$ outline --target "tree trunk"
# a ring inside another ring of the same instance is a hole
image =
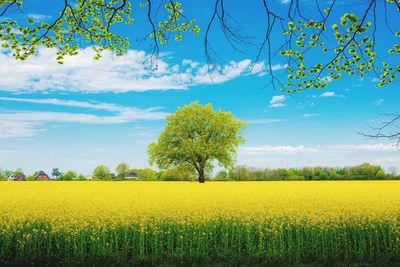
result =
[[[204,168],[200,169],[198,173],[199,174],[198,181],[199,179],[199,183],[204,183],[205,181]]]

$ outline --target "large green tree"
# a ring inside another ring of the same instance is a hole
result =
[[[130,170],[130,168],[128,164],[124,162],[120,162],[122,163],[118,164],[115,170],[117,174],[117,177],[120,179],[125,179],[125,178],[129,172]]]
[[[93,172],[93,178],[97,180],[110,180],[112,179],[110,171],[108,167],[104,165],[100,165],[96,167]]]
[[[51,175],[57,179],[59,178],[62,173],[59,171],[59,168],[53,168],[52,171]]]
[[[231,167],[234,162],[238,145],[244,142],[242,131],[246,123],[236,119],[230,112],[224,112],[220,110],[215,111],[211,104],[201,105],[197,101],[179,108],[174,114],[167,116],[167,125],[156,142],[152,142],[149,146],[148,153],[151,164],[156,164],[159,168],[164,169],[179,167],[189,167],[197,172],[199,182],[203,183],[205,179],[206,170],[211,170],[214,162],[226,168]]]
[[[78,175],[75,171],[71,170],[67,171],[66,173],[62,173],[59,177],[58,179],[62,181],[70,181],[78,177]]]

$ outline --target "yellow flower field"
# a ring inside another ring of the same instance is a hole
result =
[[[160,264],[171,266],[213,265],[220,263],[224,266],[252,266],[313,264],[322,265],[332,262],[347,264],[375,264],[392,266],[400,260],[400,181],[323,181],[317,182],[208,182],[204,184],[188,182],[0,182],[0,265],[55,265],[78,266],[88,265],[103,266],[156,266]]]
[[[283,217],[294,221],[303,220],[318,222],[341,220],[346,218],[396,221],[400,214],[400,181],[323,181],[319,182],[210,182],[203,184],[184,182],[24,182],[0,182],[0,215],[3,221],[42,220],[52,222],[61,222],[80,225],[90,224],[94,222],[105,223],[122,223],[141,222],[151,219],[170,219],[181,222],[200,221],[218,218],[235,218],[253,221],[263,220]]]

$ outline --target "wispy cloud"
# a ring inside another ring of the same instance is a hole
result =
[[[336,96],[334,92],[326,92],[322,94],[321,93],[320,97],[332,97]]]
[[[307,118],[318,117],[319,115],[320,114],[309,113],[301,115],[304,117],[302,118]]]
[[[342,95],[338,95],[334,93],[336,92],[326,92],[322,93],[319,97],[345,97]]]
[[[381,144],[342,144],[318,146],[294,145],[282,145],[274,146],[270,145],[250,146],[243,146],[239,148],[238,155],[238,163],[256,167],[268,167],[273,168],[290,167],[313,166],[345,166],[361,164],[367,162],[387,167],[398,165],[400,164],[400,157],[396,148],[395,144]]]
[[[344,95],[340,95],[339,93],[339,95],[334,92],[330,91],[326,91],[328,92],[325,92],[319,95],[311,95],[307,97],[316,98],[329,98],[338,97],[342,98],[346,97]]]
[[[1,97],[0,101],[7,101],[54,105],[66,107],[75,107],[99,110],[110,112],[110,115],[99,115],[87,113],[56,112],[38,111],[4,112],[0,112],[0,139],[5,138],[34,136],[37,132],[46,129],[42,126],[47,123],[55,124],[64,123],[97,124],[119,124],[143,120],[157,120],[164,119],[169,113],[160,111],[158,106],[146,109],[141,109],[133,107],[127,107],[109,103],[89,102],[67,100],[55,99],[40,99],[18,98],[13,98]]]
[[[374,103],[375,105],[380,106],[384,104],[384,99],[380,99],[375,102]]]
[[[30,18],[36,22],[38,22],[52,18],[52,16],[48,15],[40,14],[30,13],[32,14],[28,14],[28,18]]]
[[[34,136],[37,132],[41,130],[42,129],[39,129],[37,124],[30,122],[15,121],[6,119],[7,120],[0,120],[0,139],[10,138],[29,137]]]
[[[4,97],[0,97],[0,101],[23,102],[27,103],[42,104],[54,105],[59,106],[70,107],[85,108],[99,110],[103,110],[113,112],[123,112],[125,111],[140,110],[135,108],[122,106],[110,103],[105,103],[93,101],[89,102],[81,101],[70,100],[56,99],[55,98],[51,99],[38,99],[26,98]],[[159,109],[161,107],[153,107],[148,110]]]
[[[254,146],[244,146],[239,149],[240,153],[245,154],[305,154],[313,154],[318,153],[325,154],[348,153],[373,152],[396,152],[396,144],[385,144],[379,143],[377,144],[346,144],[330,145],[314,147],[308,147],[303,145],[295,146],[286,145],[282,146],[272,146],[268,145]]]
[[[280,119],[266,118],[262,118],[260,119],[256,119],[248,120],[247,122],[250,124],[268,124],[280,122],[287,121],[284,119]]]
[[[286,97],[283,95],[276,95],[278,96],[273,96],[270,101],[269,103],[269,107],[274,108],[284,107],[287,105],[284,102],[286,101]]]
[[[242,147],[239,149],[239,153],[248,154],[291,154],[310,153],[314,153],[322,151],[320,150],[322,149],[316,148],[306,147],[302,145],[298,146],[288,146],[290,145],[282,146],[276,146],[265,145],[261,146],[256,146]]]
[[[378,162],[387,163],[393,163],[397,164],[400,163],[400,156],[388,156],[384,157],[378,157],[374,159]]]
[[[231,80],[244,75],[256,75],[265,71],[265,65],[262,61],[252,69],[252,60],[231,61],[224,65],[209,66],[205,64],[187,59],[177,63],[171,63],[172,59],[161,56],[157,61],[157,69],[149,62],[150,55],[142,51],[130,50],[123,56],[117,57],[109,51],[105,51],[101,60],[97,61],[93,59],[94,53],[92,47],[82,49],[79,56],[71,57],[67,56],[63,65],[58,64],[55,59],[57,50],[40,47],[37,54],[24,61],[16,61],[7,50],[0,50],[0,90],[18,93],[23,92],[39,92],[60,91],[93,93],[102,92],[112,92],[119,93],[133,91],[164,90],[174,89],[179,90],[187,89],[193,86],[213,83],[218,84]],[[282,66],[278,64],[273,68],[279,70]]]
[[[271,68],[272,71],[282,70],[287,68],[288,66],[288,64],[282,64],[284,65],[280,64],[275,64],[277,65],[272,65]],[[268,66],[267,68],[269,68]]]
[[[388,144],[378,143],[376,144],[343,144],[326,146],[326,149],[336,151],[360,152],[364,151],[371,152],[393,152],[397,150],[397,148],[396,144]]]

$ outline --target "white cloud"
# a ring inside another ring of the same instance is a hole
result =
[[[263,62],[257,62],[259,63],[255,63],[252,67],[251,71],[255,73],[263,73],[263,71],[265,68],[265,63]]]
[[[319,166],[347,166],[360,164],[367,162],[387,167],[400,164],[400,159],[399,152],[396,148],[395,144],[339,144],[335,145],[313,146],[298,145],[298,146],[285,145],[277,146],[268,145],[250,146],[240,146],[238,153],[238,164],[259,167],[279,168],[284,167]]]
[[[269,124],[273,123],[287,121],[283,119],[273,119],[267,118],[263,118],[261,119],[256,119],[248,120],[247,122],[250,124]]]
[[[325,98],[338,97],[343,98],[346,96],[342,95],[338,95],[334,92],[330,91],[326,92],[325,92],[319,95],[310,95],[307,97],[316,98]]]
[[[0,139],[14,137],[27,137],[35,135],[39,131],[45,130],[43,125],[47,123],[57,124],[62,123],[100,124],[119,124],[142,120],[157,120],[164,119],[169,113],[159,111],[160,107],[154,107],[146,109],[141,109],[133,107],[127,107],[109,103],[89,102],[74,101],[70,100],[50,99],[7,98],[1,96],[0,101],[8,101],[54,105],[68,107],[75,107],[107,111],[113,114],[107,115],[98,115],[86,113],[53,112],[41,111],[4,112],[0,112]]]
[[[89,102],[70,100],[54,99],[38,99],[24,98],[4,97],[0,97],[0,101],[4,101],[21,102],[39,104],[46,104],[59,106],[85,108],[99,110],[103,110],[113,112],[126,112],[135,110],[138,111],[140,110],[135,108],[130,107],[126,107],[110,103],[104,103],[93,101]],[[147,110],[153,110],[158,109],[161,107],[153,107]]]
[[[66,57],[63,65],[58,64],[55,59],[57,50],[40,47],[37,54],[24,61],[16,61],[7,50],[0,50],[0,90],[17,93],[24,92],[38,92],[61,91],[94,93],[99,92],[113,92],[117,93],[133,91],[164,90],[176,89],[180,90],[201,84],[222,83],[236,78],[242,75],[261,74],[265,69],[265,65],[262,61],[256,68],[251,71],[252,61],[247,59],[238,62],[233,61],[221,66],[210,66],[186,58],[178,64],[170,64],[165,57],[161,56],[157,61],[157,70],[153,69],[149,55],[142,51],[130,50],[123,56],[117,57],[109,51],[105,51],[101,60],[97,61],[93,59],[94,53],[93,49],[89,47],[81,50],[78,56]]]
[[[285,65],[279,64],[275,64],[277,65],[272,65],[271,68],[272,71],[282,70],[287,68],[288,64],[283,64]]]
[[[286,97],[283,95],[279,95],[277,96],[273,96],[271,100],[270,99],[270,104],[272,104],[280,102],[285,101]]]
[[[387,144],[379,143],[377,144],[344,144],[327,146],[326,148],[330,150],[337,151],[360,152],[364,151],[371,152],[391,152],[396,151],[397,148],[395,144]]]
[[[29,137],[34,135],[39,131],[40,131],[35,123],[30,122],[26,122],[9,120],[0,120],[0,139],[11,138],[25,137]]]
[[[384,99],[381,99],[377,100],[374,104],[378,106],[382,105],[383,103],[384,105]]]
[[[307,147],[303,145],[295,146],[286,145],[282,146],[272,146],[268,145],[254,146],[244,146],[240,147],[239,152],[242,154],[311,154],[320,153],[326,155],[326,154],[349,153],[372,152],[396,152],[396,144],[385,144],[379,143],[377,144],[344,144],[332,145],[313,147]]]
[[[309,114],[304,114],[303,115],[302,114],[303,118],[307,118],[318,117],[319,115],[320,114],[307,113]]]
[[[302,145],[298,146],[276,146],[264,145],[264,146],[242,147],[240,148],[239,153],[250,154],[290,154],[309,153],[313,153],[320,152],[320,148],[308,148]]]
[[[320,97],[332,97],[336,96],[334,92],[326,92],[322,94],[321,93]]]
[[[30,18],[36,22],[38,22],[52,18],[53,17],[49,15],[37,14],[31,13],[33,14],[28,14],[28,18]]]
[[[270,104],[270,107],[273,108],[285,107],[286,105],[287,104],[280,103],[276,103],[274,104]]]
[[[269,68],[271,68],[272,71],[278,71],[284,69],[286,69],[288,65],[287,64],[281,65],[283,64],[277,64],[269,66],[270,65],[266,65],[264,61],[260,62],[258,62],[254,64],[251,68],[251,73],[259,74],[257,75],[259,76],[263,76],[267,75],[270,70]]]
[[[336,92],[327,91],[329,92],[325,92],[318,96],[323,98],[334,97],[339,97],[344,98],[344,95],[338,95],[334,93]],[[314,98],[317,96],[313,96]]]
[[[284,102],[286,101],[286,97],[283,95],[276,95],[278,96],[273,96],[270,101],[269,104],[271,105],[268,105],[272,108],[284,107],[287,105]]]
[[[397,156],[387,156],[385,157],[379,157],[375,158],[375,161],[385,163],[396,163],[394,164],[399,165],[400,163],[400,158],[399,156],[395,157]]]
[[[34,123],[39,122],[61,122],[74,123],[97,124],[119,124],[137,120],[156,120],[165,118],[166,113],[160,112],[156,112],[136,111],[121,112],[115,115],[105,116],[100,116],[91,114],[83,113],[52,112],[38,112],[34,111],[11,113],[0,113],[0,121],[26,122],[30,122]]]
[[[286,4],[290,3],[291,0],[280,0],[281,5],[282,4]]]

